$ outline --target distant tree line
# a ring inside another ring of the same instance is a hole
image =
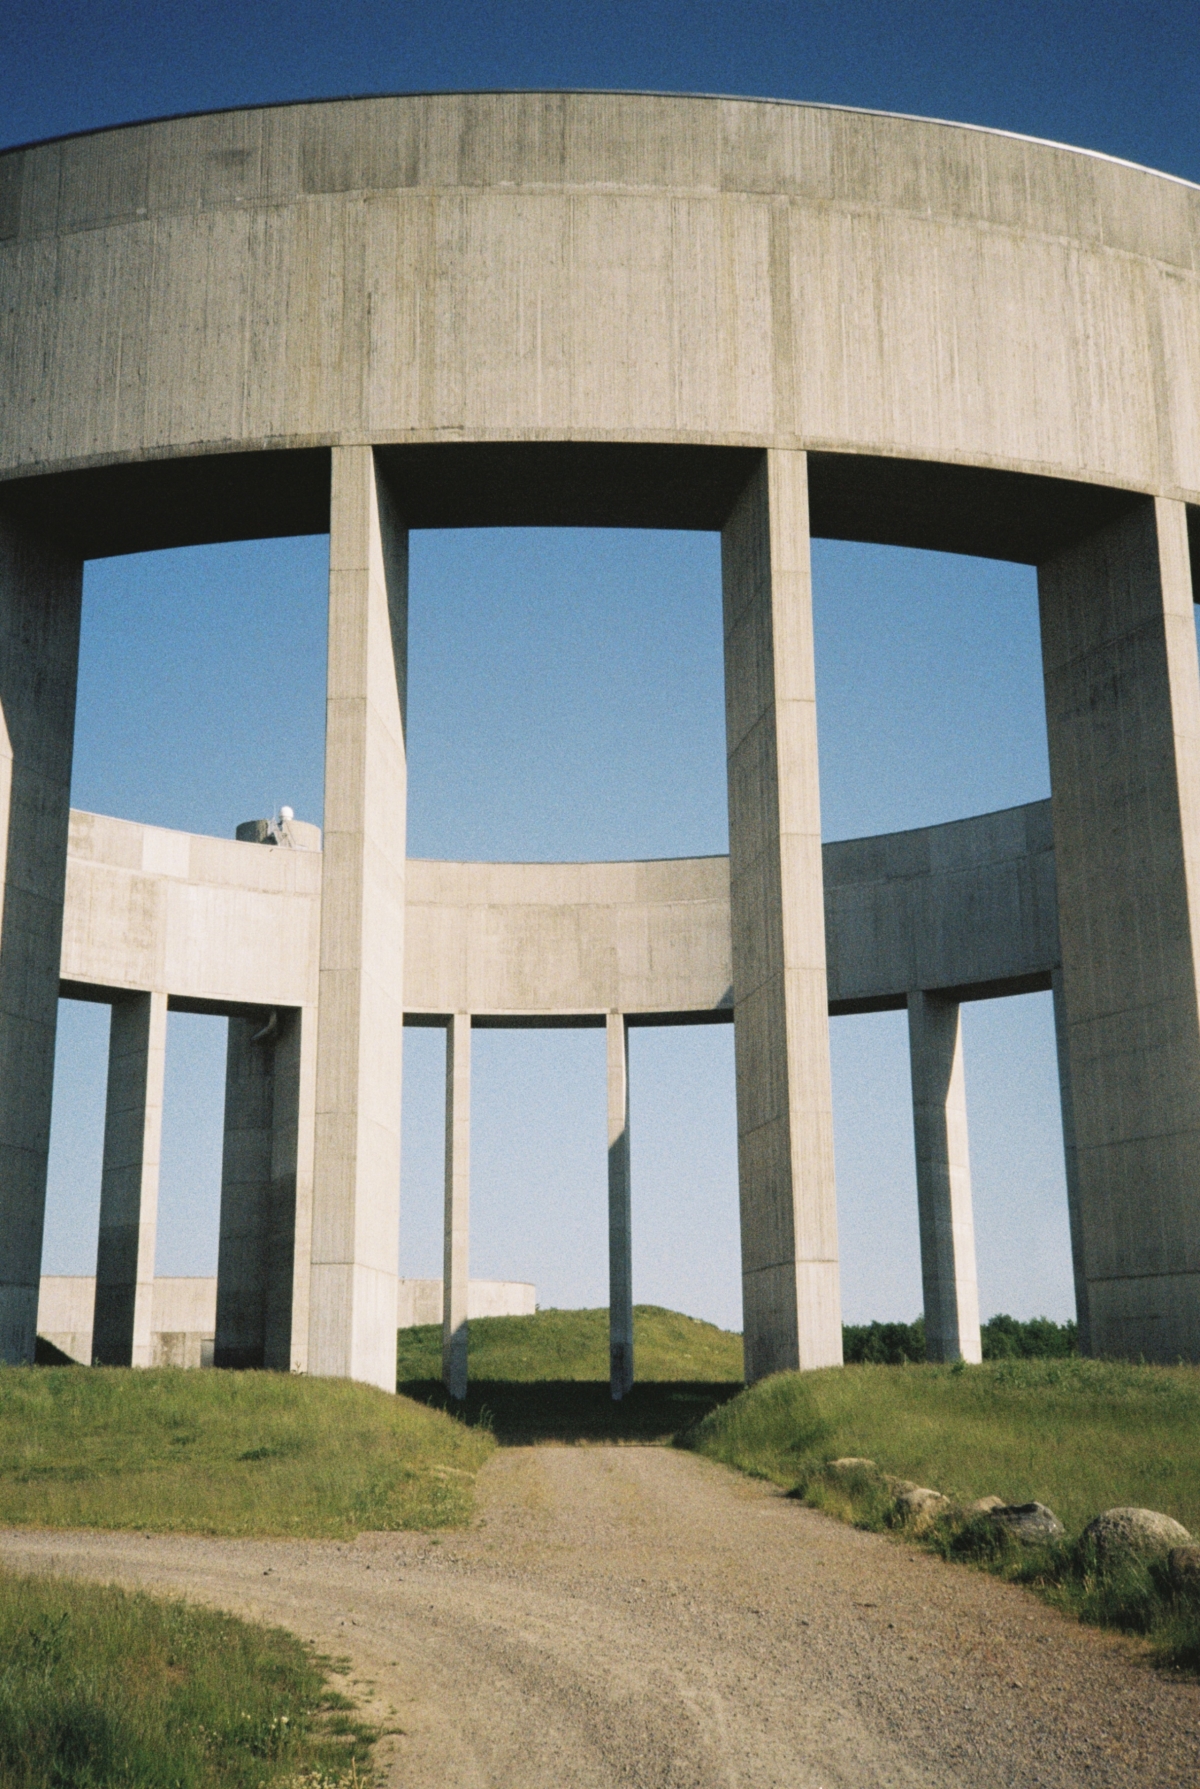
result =
[[[1019,1358],[1057,1358],[1078,1354],[1077,1326],[1073,1319],[1061,1325],[1043,1317],[1022,1321],[1000,1313],[981,1326],[983,1360]],[[925,1318],[919,1317],[912,1323],[893,1322],[843,1326],[843,1353],[846,1364],[902,1364],[906,1362],[922,1362],[926,1359]]]

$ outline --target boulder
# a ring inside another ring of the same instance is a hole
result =
[[[905,1524],[913,1526],[919,1530],[930,1527],[939,1515],[951,1508],[949,1500],[944,1494],[928,1487],[913,1486],[900,1492],[895,1499],[895,1510]]]
[[[1100,1557],[1110,1557],[1124,1553],[1146,1554],[1160,1554],[1191,1541],[1191,1535],[1180,1523],[1160,1512],[1134,1507],[1118,1507],[1103,1512],[1087,1525],[1083,1534],[1084,1541],[1092,1544]]]
[[[860,1457],[842,1457],[826,1463],[826,1471],[834,1473],[857,1471],[873,1472],[878,1470],[875,1462],[869,1459]]]
[[[990,1518],[1016,1540],[1025,1543],[1039,1543],[1056,1538],[1063,1533],[1063,1526],[1053,1511],[1039,1502],[1035,1501],[1020,1505],[996,1504],[989,1511]]]
[[[972,1515],[987,1515],[998,1509],[1007,1507],[1004,1499],[996,1495],[990,1494],[974,1501],[966,1506],[966,1513]]]
[[[1168,1554],[1168,1570],[1173,1588],[1179,1593],[1200,1601],[1200,1546],[1192,1545],[1173,1547]]]

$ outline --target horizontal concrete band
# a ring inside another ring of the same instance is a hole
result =
[[[219,467],[206,500],[235,534],[264,490],[281,529],[323,527],[329,499],[319,451],[336,445],[593,441],[737,448],[770,446],[1001,470],[1200,500],[1200,192],[1176,179],[1075,150],[963,126],[811,106],[679,96],[530,93],[396,96],[245,110],[123,127],[0,154],[0,385],[7,393],[0,478],[263,449],[249,492]],[[110,529],[103,505],[55,505],[56,531],[68,509],[99,552],[172,542],[170,501]],[[815,464],[813,531],[855,526],[860,488]],[[929,508],[903,480],[873,506],[892,509],[891,539],[930,531]],[[295,483],[266,462],[282,448],[317,455]],[[698,509],[677,480],[675,513]],[[1046,556],[1048,541],[1007,549]]]
[[[440,1023],[445,1015],[465,1011],[484,1023],[600,1023],[609,1011],[666,1022],[733,1017],[728,861],[727,857],[607,863],[527,864],[407,862],[405,1019]],[[165,990],[173,1009],[233,1013],[312,1005],[316,998],[322,854],[315,851],[221,840],[72,811],[63,934],[62,993],[74,998],[111,1000],[136,991]],[[1053,848],[1048,801],[934,827],[826,845],[823,850],[830,1011],[847,1012],[904,1006],[909,990],[943,991],[957,999],[1045,986],[1059,961]]]

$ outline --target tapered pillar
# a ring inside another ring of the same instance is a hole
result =
[[[912,991],[908,997],[908,1012],[914,1136],[927,1356],[931,1361],[982,1360],[968,1141],[968,1132],[959,1004]]]
[[[1079,1203],[1078,1167],[1065,1001],[1061,966],[1051,971],[1065,1172],[1079,1351],[1084,1355],[1092,1354],[1088,1304],[1088,1289],[1084,1262]]]
[[[470,1178],[470,1101],[471,1025],[470,1014],[452,1014],[447,1025],[442,1375],[444,1384],[452,1397],[460,1400],[466,1396],[468,1377],[469,1208]]]
[[[1061,1005],[1073,1125],[1078,1249],[1091,1351],[1161,1361],[1200,1360],[1200,1011],[1197,952],[1200,941],[1200,694],[1185,505],[1146,498],[1106,528],[1039,568],[1039,588],[1062,964]]]
[[[405,886],[406,769],[404,728],[408,541],[369,447],[333,449],[330,538],[330,585],[322,918],[321,922],[309,1372],[395,1387]]]
[[[0,512],[0,1362],[20,1363],[33,1361],[41,1264],[57,1013],[82,582],[82,561],[56,544],[34,536]]]
[[[164,992],[130,994],[113,1002],[111,1014],[92,1351],[96,1364],[141,1367],[152,1366],[152,1322],[168,998]]]
[[[608,1168],[610,1381],[612,1397],[619,1401],[633,1386],[634,1372],[631,1229],[631,1176],[628,1081],[628,1032],[623,1014],[611,1013],[607,1016]]]
[[[722,545],[736,1075],[746,1377],[752,1382],[773,1371],[841,1364],[841,1341],[812,626],[806,459],[799,451],[767,451],[724,527]]]

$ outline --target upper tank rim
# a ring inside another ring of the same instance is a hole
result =
[[[398,100],[525,97],[568,98],[628,98],[791,108],[885,119],[970,132],[1057,151],[1123,168],[1200,192],[1200,182],[1103,151],[1030,134],[965,121],[812,100],[799,100],[755,95],[643,89],[510,87],[506,88],[446,88],[372,92],[304,97],[214,108],[202,108],[127,120],[0,147],[0,158],[62,143],[190,120],[304,107],[332,106],[390,99]]]

